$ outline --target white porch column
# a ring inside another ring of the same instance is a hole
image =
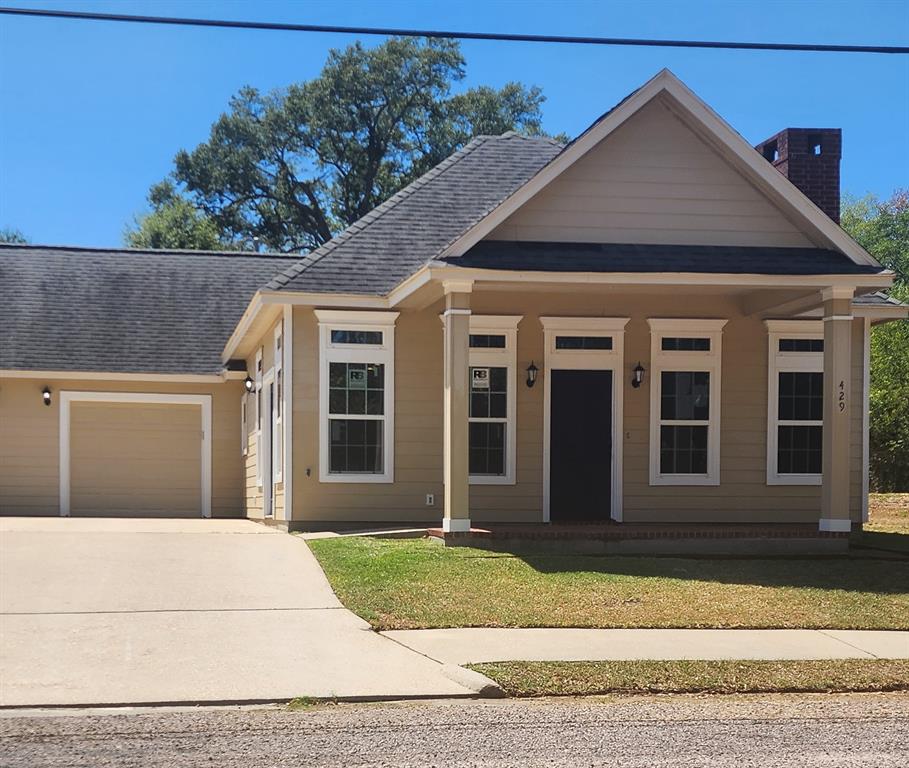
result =
[[[444,503],[443,530],[447,532],[465,532],[470,530],[469,507],[468,421],[469,415],[469,342],[470,296],[472,282],[446,282],[443,286],[445,291],[444,332]]]
[[[820,531],[847,532],[851,530],[850,511],[850,444],[852,356],[851,347],[853,289],[832,286],[822,291],[824,322],[824,338],[822,499],[819,526]]]

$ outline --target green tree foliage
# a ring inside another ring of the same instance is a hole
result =
[[[15,244],[27,244],[29,241],[23,233],[17,229],[8,227],[0,228],[0,243]]]
[[[870,472],[872,489],[883,491],[909,491],[909,321],[903,320],[874,327],[871,338],[870,441]],[[890,295],[909,303],[909,190],[898,190],[888,201],[881,201],[872,196],[846,200],[842,216],[842,226],[882,264],[897,273]]]
[[[480,133],[499,134],[512,129],[530,135],[541,135],[541,90],[510,82],[500,89],[480,87],[453,93],[453,86],[465,78],[465,62],[456,41],[393,38],[372,49],[357,43],[343,50],[332,50],[319,77],[267,94],[247,86],[231,100],[228,111],[213,124],[209,139],[191,151],[181,151],[176,155],[174,177],[185,197],[200,214],[198,221],[213,221],[222,241],[247,245],[255,241],[274,251],[294,252],[315,249]],[[142,224],[159,230],[157,209]],[[171,200],[165,210],[170,214],[178,202]]]
[[[136,229],[126,231],[124,240],[130,248],[216,250],[231,246],[222,242],[216,225],[212,219],[196,209],[190,201],[179,194],[171,181],[165,180],[152,187],[147,198],[153,211],[136,221]]]

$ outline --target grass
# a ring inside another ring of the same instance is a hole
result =
[[[497,681],[509,696],[523,697],[620,693],[747,693],[770,692],[866,692],[909,690],[909,660],[850,659],[815,661],[615,661],[593,662],[507,662],[470,665],[473,669]]]
[[[909,494],[891,494],[871,494],[869,500],[869,521],[861,532],[854,534],[852,540],[853,544],[865,547],[877,548],[909,553]]]
[[[470,548],[446,548],[426,540],[382,540],[353,537],[308,542],[342,602],[379,630],[469,626],[516,627],[828,628],[909,629],[909,560],[886,560],[866,558],[782,559],[716,559],[538,555],[521,557]]]
[[[311,697],[304,696],[300,697],[296,697],[287,703],[287,709],[291,711],[305,711],[315,707],[321,703],[321,700]]]

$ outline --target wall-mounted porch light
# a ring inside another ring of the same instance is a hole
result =
[[[538,368],[534,364],[533,360],[526,370],[527,374],[526,384],[528,388],[532,388],[536,381],[538,372]]]
[[[252,392],[254,385],[253,380],[248,374],[244,381],[244,385],[247,392]]]
[[[46,385],[42,391],[42,395],[43,403],[47,406],[51,406],[51,390]]]
[[[631,383],[633,388],[639,388],[642,384],[645,372],[645,368],[644,368],[639,361],[633,370],[633,377]]]

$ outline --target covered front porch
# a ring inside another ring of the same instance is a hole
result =
[[[865,516],[867,441],[867,341],[872,317],[852,303],[856,294],[873,288],[878,276],[811,275],[583,274],[455,268],[435,267],[423,290],[436,292],[443,328],[443,518],[431,535],[447,543],[557,540],[578,542],[578,549],[633,551],[641,542],[668,541],[722,541],[741,553],[755,540],[775,539],[783,551],[793,551],[806,542],[825,548],[845,547],[849,533]],[[498,392],[489,386],[498,353],[507,372],[499,464],[484,466],[479,436],[493,417],[476,411]],[[507,337],[498,351],[488,346],[493,335]],[[513,337],[513,362],[506,361]]]

